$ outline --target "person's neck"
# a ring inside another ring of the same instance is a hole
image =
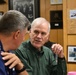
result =
[[[10,42],[12,41],[8,40],[9,38],[4,37],[0,37],[0,40],[2,44],[4,51],[8,51],[10,48],[8,47],[11,47],[11,43]]]
[[[35,48],[39,51],[41,51],[41,48]]]

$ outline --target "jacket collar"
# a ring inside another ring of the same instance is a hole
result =
[[[29,49],[36,53],[37,55],[42,56],[44,54],[43,47],[42,45],[41,50],[42,51],[40,51],[32,45],[30,41],[28,41],[29,45]]]

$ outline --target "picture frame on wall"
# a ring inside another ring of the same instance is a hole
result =
[[[9,10],[17,10],[23,13],[29,20],[31,22],[36,18],[40,16],[40,8],[39,4],[40,6],[40,1],[38,0],[9,0]]]
[[[76,46],[74,45],[70,45],[72,46],[68,46],[68,52],[67,50],[68,54],[67,57],[68,55],[68,62],[73,62],[71,63],[76,62]]]
[[[50,12],[50,19],[51,29],[63,29],[63,11],[61,10],[53,10],[51,11]]]
[[[62,0],[50,0],[50,4],[62,4]]]

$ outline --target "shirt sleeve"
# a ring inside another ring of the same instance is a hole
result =
[[[4,63],[1,56],[0,57],[0,75],[6,75],[6,73]]]
[[[56,62],[56,60],[54,58],[53,54],[51,52],[50,57],[50,61],[51,59],[50,63],[49,72],[50,70],[50,75],[67,75],[67,69],[66,62],[65,58],[59,58],[58,56],[58,62]],[[50,53],[50,52],[49,51],[49,53]]]
[[[28,75],[32,75],[33,68],[32,70],[32,68],[29,64],[27,55],[24,49],[23,48],[21,52],[18,48],[15,52],[15,53],[19,58],[22,62],[26,68],[26,71],[30,74]]]
[[[58,74],[56,75],[67,75],[67,70],[66,59],[64,58],[59,58],[58,56],[58,62],[57,66],[58,70],[57,69],[58,73],[57,71]]]

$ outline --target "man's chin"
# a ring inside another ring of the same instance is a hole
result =
[[[41,45],[34,45],[34,47],[38,49],[42,47]]]

